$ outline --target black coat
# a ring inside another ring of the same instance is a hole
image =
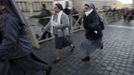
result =
[[[95,12],[94,11],[87,16],[85,14],[84,18],[84,22],[83,20],[85,31],[86,29],[86,38],[92,40],[96,40],[100,38],[102,38],[103,35],[102,32],[100,25],[99,26],[100,21]],[[96,34],[96,32],[97,32],[97,33]]]
[[[39,23],[44,26],[46,26],[50,20],[50,18],[44,18],[46,17],[50,17],[52,15],[50,11],[46,9],[47,10],[42,10],[40,14],[39,15],[35,15],[30,18],[39,18]]]
[[[3,31],[2,42],[0,45],[0,59],[14,59],[22,57],[27,55],[31,53],[32,51],[32,47],[30,39],[27,31],[25,26],[24,24],[22,29],[22,27],[19,20],[8,12],[9,11],[4,11],[2,15],[0,16],[2,16],[0,22],[2,26]]]
[[[68,15],[72,14],[71,13],[71,10],[67,8],[66,8],[63,10],[65,14],[66,13]]]

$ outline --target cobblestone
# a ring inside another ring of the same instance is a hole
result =
[[[134,60],[134,30],[130,27],[134,27],[133,26],[129,26],[130,28],[125,28],[125,24],[123,24],[124,28],[115,27],[122,24],[116,22],[114,26],[110,26],[110,25],[106,27],[106,30],[104,30],[104,36],[103,40],[104,44],[104,49],[102,50],[98,49],[91,53],[91,61],[89,62],[82,62],[81,59],[83,57],[81,53],[81,50],[79,49],[80,43],[84,37],[84,31],[76,32],[78,33],[73,34],[73,38],[72,38],[76,47],[75,51],[74,52],[70,54],[69,52],[69,48],[65,48],[63,51],[63,59],[60,63],[56,64],[52,64],[52,62],[55,58],[55,54],[54,41],[49,41],[42,44],[40,49],[38,49],[34,50],[34,53],[38,56],[45,61],[46,61],[52,65],[53,67],[52,75],[134,75],[133,69],[134,71],[134,64],[133,66]]]

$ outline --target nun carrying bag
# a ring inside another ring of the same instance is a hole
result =
[[[72,44],[71,37],[70,36],[66,36],[64,32],[64,29],[62,29],[63,35],[63,43],[64,47],[70,46]]]

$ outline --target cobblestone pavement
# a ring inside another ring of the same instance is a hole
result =
[[[124,26],[128,26],[125,24],[120,22],[118,23],[113,23],[112,25],[106,26],[106,28],[104,31],[104,36],[103,40],[104,44],[104,49],[102,50],[98,49],[91,53],[91,61],[89,62],[82,62],[81,60],[82,56],[81,51],[79,48],[80,43],[84,37],[84,31],[81,31],[73,34],[73,38],[72,38],[76,47],[74,52],[72,53],[69,52],[69,48],[64,49],[62,61],[57,64],[51,64],[51,63],[55,58],[55,54],[54,41],[49,41],[43,44],[42,45],[40,49],[33,50],[36,54],[38,56],[42,59],[50,63],[53,67],[52,75],[134,75],[134,32],[133,28],[130,28],[133,26],[126,27]],[[121,25],[125,27],[119,27],[115,25]],[[125,25],[122,25],[123,24]]]

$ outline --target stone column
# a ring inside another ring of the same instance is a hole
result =
[[[133,1],[132,7],[133,6],[134,8],[134,0]]]
[[[80,1],[76,0],[72,0],[73,4],[73,6],[76,10],[81,11],[83,7],[83,6],[86,2],[86,0],[78,0]]]
[[[30,0],[28,1],[30,14],[31,16],[33,13],[33,11],[32,0]]]

